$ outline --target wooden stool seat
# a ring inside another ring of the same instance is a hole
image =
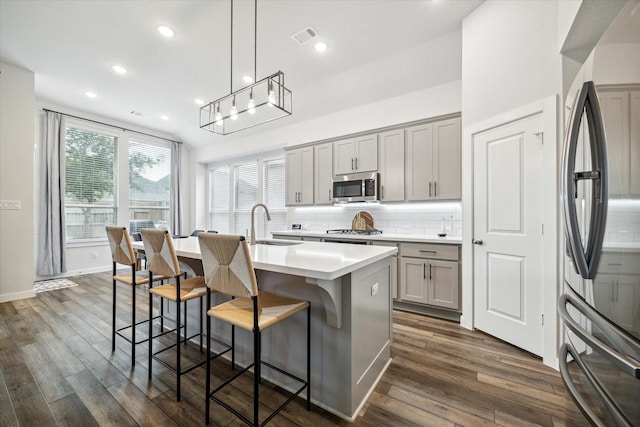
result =
[[[180,280],[179,293],[179,300],[184,301],[205,296],[207,287],[203,277],[200,276]],[[159,286],[155,286],[150,289],[150,293],[156,294],[163,298],[176,302],[178,300],[177,293],[176,283],[170,283]]]

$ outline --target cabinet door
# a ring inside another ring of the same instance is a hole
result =
[[[629,194],[633,197],[640,197],[640,173],[637,172],[640,170],[640,91],[632,91],[630,94],[630,146],[630,170],[631,174],[630,179],[630,184]]]
[[[286,205],[296,205],[298,201],[299,186],[300,178],[299,174],[300,168],[300,154],[298,150],[286,151],[285,163],[286,183]]]
[[[314,148],[314,196],[315,204],[328,204],[332,203],[332,188],[333,166],[333,143],[326,143],[324,144],[316,145]]]
[[[427,289],[427,277],[426,273],[428,261],[414,258],[400,257],[400,300],[426,304],[428,302]]]
[[[300,169],[299,174],[300,178],[298,204],[302,204],[309,205],[313,204],[313,199],[314,187],[313,183],[314,173],[313,147],[309,147],[300,150]]]
[[[360,137],[355,139],[355,148],[356,152],[354,168],[356,172],[378,171],[378,138],[377,134]]]
[[[406,149],[406,197],[408,201],[425,200],[429,200],[432,196],[433,189],[432,184],[433,149],[432,128],[432,124],[422,125],[408,128],[406,136],[407,140]]]
[[[405,174],[404,173],[405,151],[404,130],[400,129],[379,134],[379,159],[380,169],[381,201],[404,201]]]
[[[593,286],[594,300],[597,310],[603,315],[613,321],[615,321],[613,310],[614,296],[615,294],[614,289],[617,276],[618,275],[598,274],[594,280]]]
[[[629,119],[629,92],[603,92],[600,97],[606,134],[607,150],[607,154],[609,169],[608,191],[610,195],[624,195],[628,193],[629,185]]]
[[[428,265],[428,294],[427,303],[431,305],[457,310],[459,309],[459,276],[458,272],[459,266],[459,262],[429,260]]]
[[[443,199],[448,200],[461,198],[461,149],[460,118],[453,119],[439,122],[433,124],[433,146],[434,150],[433,155],[434,159],[433,168],[433,197],[436,199]]]
[[[353,139],[344,140],[333,142],[334,168],[334,174],[337,175],[353,173],[355,170],[355,143]]]
[[[626,276],[624,275],[619,277],[614,286],[613,301],[614,319],[623,328],[628,331],[633,331],[637,332],[640,328],[640,289],[640,279],[636,276]]]

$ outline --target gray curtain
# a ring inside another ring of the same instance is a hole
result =
[[[175,235],[182,235],[182,200],[180,179],[181,161],[181,144],[172,140],[171,145],[171,172],[170,195],[170,203],[171,233]]]
[[[41,276],[48,276],[66,272],[64,192],[65,178],[65,121],[62,114],[46,111],[44,121],[44,135],[41,152],[39,208],[38,217],[38,236],[37,273]]]

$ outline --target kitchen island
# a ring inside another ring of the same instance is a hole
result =
[[[311,394],[313,403],[349,421],[353,421],[390,362],[390,349],[392,336],[391,259],[397,252],[397,248],[390,247],[275,240],[267,240],[249,247],[260,288],[282,295],[307,300],[311,302]],[[297,375],[303,376],[306,368],[306,351],[305,346],[306,320],[303,312],[276,327],[263,332],[262,349],[263,359],[273,364],[285,366]],[[193,262],[201,258],[197,237],[174,239],[174,247],[179,258]],[[236,359],[240,364],[249,363],[252,358],[252,338],[243,331],[236,331]],[[288,389],[294,389],[288,378],[264,368],[263,376]],[[229,342],[230,329],[213,321],[212,328],[216,337]],[[227,298],[217,295],[215,303],[223,302]],[[143,249],[142,242],[134,242],[135,249]],[[199,312],[191,308],[190,313]]]

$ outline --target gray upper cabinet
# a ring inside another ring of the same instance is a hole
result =
[[[313,156],[314,152],[313,147],[305,147],[286,152],[285,162],[286,166],[286,205],[290,206],[301,205],[309,205],[313,204],[313,197],[314,187],[313,183],[314,163]]]
[[[404,172],[405,166],[405,140],[404,129],[397,129],[379,134],[379,144],[380,200],[383,201],[403,201],[405,198],[405,176]]]
[[[406,199],[410,201],[427,200],[453,200],[461,198],[461,149],[460,118],[447,120],[411,127],[406,130],[407,145],[406,160]]]
[[[627,90],[623,87],[618,90],[614,86],[605,88],[598,88],[599,94],[599,101],[603,114],[608,156],[609,170],[608,191],[610,195],[636,198],[640,196],[640,174],[631,173],[640,168],[640,90]]]
[[[374,171],[378,171],[378,138],[377,134],[373,134],[337,141],[333,143],[334,166],[334,174],[338,175]]]
[[[333,166],[333,144],[329,142],[330,143],[319,144],[314,146],[314,196],[315,204],[332,204],[332,198]]]

